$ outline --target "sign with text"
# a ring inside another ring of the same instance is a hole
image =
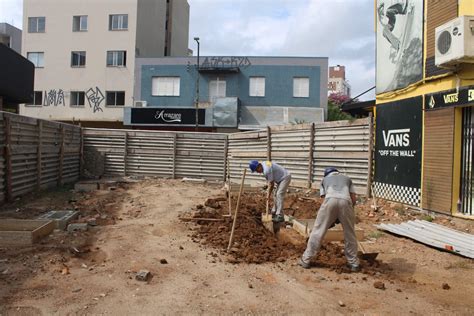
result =
[[[425,95],[425,109],[428,110],[441,108],[453,106],[465,105],[470,103],[474,103],[474,86],[460,87],[459,90],[455,89],[443,91],[438,93],[431,94]]]
[[[196,125],[196,110],[188,108],[131,108],[131,124],[138,124],[161,125]],[[199,125],[205,125],[205,109],[198,109],[198,119]]]
[[[378,182],[415,188],[420,188],[421,178],[422,130],[422,97],[418,97],[409,99],[378,105],[376,111],[375,181]]]

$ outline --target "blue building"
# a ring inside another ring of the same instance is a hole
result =
[[[124,125],[140,127],[161,127],[183,129],[195,127],[197,121],[201,130],[220,131],[250,130],[275,125],[308,122],[323,122],[327,109],[328,58],[310,57],[201,57],[197,67],[197,57],[167,57],[163,58],[136,58],[134,96],[134,106],[124,108]]]

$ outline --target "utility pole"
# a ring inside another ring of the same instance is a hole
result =
[[[199,73],[200,67],[200,46],[199,37],[194,37],[194,39],[197,43],[197,76],[196,89],[195,108],[195,131],[198,132],[199,124],[199,112],[198,114],[199,106],[199,95],[200,75],[200,71]]]

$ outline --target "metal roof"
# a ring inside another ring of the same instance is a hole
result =
[[[428,245],[474,259],[474,235],[455,230],[423,220],[415,220],[397,224],[384,224],[376,225],[377,228],[383,230],[399,235],[407,237]]]

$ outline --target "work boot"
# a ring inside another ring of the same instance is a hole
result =
[[[284,216],[285,215],[276,215],[272,217],[272,221],[277,223],[282,222],[284,222],[285,221]]]
[[[299,264],[302,268],[306,269],[310,269],[310,264],[308,263],[306,263],[300,258],[298,262],[298,266]]]
[[[350,270],[352,272],[360,272],[361,269],[359,265],[355,265],[347,264],[347,266]]]

